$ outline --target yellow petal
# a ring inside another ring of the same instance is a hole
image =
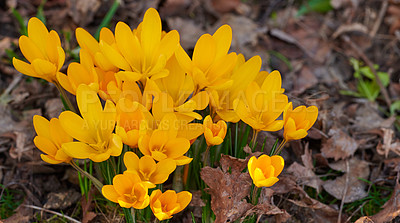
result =
[[[175,57],[176,55],[177,60],[184,71],[189,72],[192,70],[192,62],[190,58],[185,51],[181,46],[178,46],[178,47],[175,52]]]
[[[76,88],[74,88],[71,84],[69,79],[68,76],[60,72],[57,72],[56,76],[58,81],[63,88],[69,92],[74,95],[76,95]]]
[[[46,42],[43,40],[46,40],[49,32],[46,27],[42,22],[42,21],[35,17],[33,17],[29,20],[27,28],[28,34],[29,37],[32,41],[43,53],[46,47]]]
[[[96,92],[94,91],[88,86],[84,84],[82,84],[78,86],[77,91],[77,95],[76,95],[78,107],[81,113],[82,117],[86,120],[88,124],[90,129],[96,129],[99,121],[102,120],[102,111],[103,111],[101,103]]]
[[[121,139],[118,135],[114,134],[112,134],[111,139],[109,143],[109,148],[108,148],[110,151],[110,155],[114,156],[118,156],[121,155],[122,150],[123,146],[122,140]]]
[[[68,134],[79,141],[86,142],[90,144],[95,144],[96,142],[96,134],[91,131],[90,130],[88,125],[85,120],[84,121],[81,117],[74,113],[70,111],[65,111],[61,113],[59,117],[60,123],[63,128],[67,134]]]
[[[47,154],[52,156],[53,158],[56,154],[58,149],[56,145],[48,138],[46,138],[42,136],[36,136],[34,139],[34,143],[37,148],[43,152]]]
[[[177,166],[185,165],[190,163],[193,159],[194,158],[190,158],[186,156],[180,156],[182,157],[175,158],[174,161],[175,161]]]
[[[83,49],[85,48],[89,50],[93,57],[95,53],[100,51],[99,45],[95,38],[89,33],[84,29],[80,27],[79,27],[75,30],[76,36],[76,38],[78,43],[81,47]]]
[[[275,156],[271,156],[271,164],[274,168],[275,169],[274,174],[275,177],[277,177],[282,171],[284,167],[284,160],[281,156],[277,155],[273,155]]]
[[[179,205],[179,207],[180,208],[176,209],[174,213],[177,213],[181,211],[187,207],[191,201],[192,197],[192,194],[190,192],[186,191],[182,191],[182,192],[177,193],[177,202]]]
[[[150,156],[143,156],[139,161],[139,170],[143,173],[149,176],[155,172],[156,170],[156,164],[152,157]]]
[[[39,76],[41,75],[37,74],[32,65],[20,60],[13,57],[13,65],[17,71],[18,70],[20,73],[33,77],[41,77]]]
[[[227,54],[231,45],[232,37],[232,30],[230,26],[228,25],[222,25],[213,35],[213,37],[216,43],[217,49],[215,58],[218,59]]]
[[[200,37],[195,46],[192,59],[194,64],[201,70],[204,72],[208,70],[215,58],[216,50],[216,43],[212,36],[208,34],[205,34]]]
[[[93,154],[97,153],[97,151],[93,149],[93,148],[86,144],[81,142],[70,142],[68,143],[64,143],[62,146],[63,151],[69,156],[79,159],[84,159],[88,158]]]
[[[112,64],[117,67],[123,70],[130,71],[131,71],[131,68],[129,64],[121,54],[111,46],[105,42],[104,41],[100,41],[100,47],[101,51]]]
[[[37,115],[36,114],[33,118],[33,124],[36,132],[38,136],[41,136],[46,138],[51,139],[50,130],[50,126],[49,128],[50,123],[47,119],[41,116]]]
[[[46,60],[40,59],[35,59],[32,63],[34,69],[38,74],[43,75],[42,79],[43,78],[47,80],[54,80],[56,79],[55,74],[56,76],[56,69],[55,65],[50,62]]]
[[[146,56],[146,61],[150,61],[155,48],[159,43],[161,39],[161,30],[162,30],[160,17],[157,11],[153,8],[149,8],[146,12],[144,16],[142,24],[141,37],[141,42],[143,49],[144,53]]]
[[[106,185],[102,187],[102,193],[104,197],[113,202],[118,203],[118,197],[120,196],[114,188],[114,186],[112,185]]]
[[[53,164],[58,164],[63,162],[62,160],[58,160],[51,156],[43,154],[40,155],[42,160],[48,163]]]
[[[22,53],[28,61],[32,63],[35,59],[46,59],[46,58],[38,47],[31,39],[26,36],[21,36],[19,39],[19,43],[20,49]]]
[[[122,22],[118,22],[115,29],[115,40],[118,47],[118,48],[126,60],[130,65],[132,67],[136,68],[137,70],[141,69],[141,59],[143,56],[142,49],[141,49],[139,41],[137,37],[133,35],[132,31],[130,28],[126,23]]]
[[[135,171],[133,172],[139,171],[139,159],[137,155],[135,153],[131,152],[126,152],[124,156],[124,163],[127,169],[127,171]]]
[[[161,55],[162,53],[168,59],[172,56],[179,45],[179,33],[175,30],[173,30],[169,32],[161,39],[159,51]]]

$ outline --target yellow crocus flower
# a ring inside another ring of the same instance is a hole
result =
[[[171,159],[166,159],[162,160],[156,164],[155,160],[150,156],[144,156],[139,159],[139,158],[135,153],[131,152],[126,152],[124,156],[124,163],[127,169],[125,172],[133,173],[138,174],[144,184],[149,188],[154,188],[158,184],[164,183],[168,178],[171,173],[176,169],[176,163]]]
[[[281,156],[277,155],[271,156],[265,155],[261,155],[258,159],[254,156],[249,159],[248,164],[248,170],[254,184],[258,187],[270,187],[275,184],[275,183],[280,180],[276,177],[282,172],[284,165],[284,160]]]
[[[258,73],[261,67],[262,62],[260,56],[255,56],[246,61],[243,55],[239,54],[236,66],[230,75],[229,79],[233,81],[231,86],[224,90],[206,89],[210,96],[210,104],[212,108],[212,111],[215,111],[219,117],[226,121],[235,123],[241,120],[234,110],[233,102],[237,98],[243,96],[245,90],[250,83],[254,80]]]
[[[227,130],[227,125],[225,121],[221,120],[219,120],[215,125],[210,115],[209,115],[204,118],[203,124],[204,128],[204,136],[206,140],[207,145],[210,146],[214,145],[218,145],[222,143],[225,137]]]
[[[84,49],[81,49],[80,54],[80,63],[73,62],[68,65],[67,75],[59,72],[57,76],[58,81],[63,88],[72,94],[76,96],[76,91],[79,85],[83,84],[87,85],[97,92],[99,89],[99,78],[95,68],[91,57],[88,51]]]
[[[232,71],[235,66],[237,57],[236,53],[228,53],[232,39],[232,31],[230,25],[222,25],[213,35],[207,34],[202,35],[197,42],[194,49],[193,55],[191,60],[182,47],[178,47],[175,54],[180,64],[184,70],[192,76],[197,88],[202,89],[206,87],[216,89],[224,89],[228,87],[232,84],[232,80],[228,79],[227,75]]]
[[[149,128],[151,130],[155,128],[155,122],[153,117],[147,109],[141,104],[135,101],[133,102],[127,98],[123,98],[118,101],[116,106],[118,115],[117,116],[117,123],[116,132],[121,138],[123,143],[130,146],[132,148],[137,148],[141,130],[144,134]]]
[[[113,134],[116,120],[116,109],[114,104],[110,101],[106,101],[104,109],[103,109],[100,101],[95,91],[92,90],[89,86],[82,84],[77,88],[77,103],[82,117],[70,111],[66,111],[62,112],[59,118],[62,127],[67,133],[78,141],[74,142],[64,143],[62,146],[63,151],[70,156],[75,158],[82,159],[88,158],[95,162],[101,162],[106,160],[111,156],[118,156],[121,154],[123,145],[120,136]]]
[[[61,148],[62,144],[72,142],[73,138],[66,133],[61,126],[60,122],[57,118],[53,118],[49,121],[45,118],[36,114],[33,118],[33,122],[35,130],[37,135],[34,139],[34,143],[38,149],[46,154],[41,154],[42,160],[48,163],[53,164],[58,164],[63,162],[68,163],[71,161],[72,157],[68,156]]]
[[[287,96],[283,94],[283,90],[281,87],[281,77],[279,71],[273,71],[265,79],[261,87],[256,82],[252,82],[246,89],[245,94],[235,100],[234,103],[235,110],[240,119],[252,127],[255,131],[279,131],[283,126],[283,120],[276,120],[282,113],[288,102]]]
[[[190,202],[192,198],[192,194],[190,192],[184,191],[177,193],[172,190],[168,190],[162,194],[161,190],[154,190],[150,196],[150,207],[154,214],[160,221],[172,218],[174,214],[178,213],[187,207]]]
[[[179,44],[179,33],[175,30],[170,31],[166,35],[162,36],[162,26],[160,17],[158,13],[154,8],[149,8],[144,15],[143,21],[138,29],[133,31],[131,29],[127,24],[120,22],[116,25],[115,34],[116,48],[113,47],[105,41],[100,41],[100,48],[103,53],[111,63],[122,70],[118,75],[125,81],[136,81],[150,77],[155,79],[164,77],[168,75],[168,71],[165,67],[166,62],[174,53]]]
[[[286,142],[303,138],[308,134],[307,132],[313,125],[317,119],[318,115],[318,108],[315,106],[305,107],[307,106],[299,106],[294,109],[291,101],[285,108],[283,115],[284,127],[284,131],[283,135]]]
[[[111,63],[101,51],[100,48],[99,43],[92,35],[82,28],[78,27],[75,32],[77,41],[80,47],[89,53],[95,65],[103,71],[106,72],[108,71],[117,72],[118,68]],[[115,46],[115,39],[114,35],[110,29],[103,27],[100,32],[99,40],[105,42],[111,46]]]
[[[113,202],[118,203],[121,207],[128,208],[142,209],[146,208],[149,204],[149,200],[148,189],[142,182],[139,176],[133,173],[125,172],[124,174],[120,174],[116,175],[113,179],[113,185],[104,185],[102,188],[102,193],[104,197]]]
[[[179,120],[186,120],[190,122],[194,119],[202,120],[202,116],[194,111],[197,110],[203,110],[208,106],[209,99],[206,91],[195,92],[195,86],[192,77],[186,74],[184,70],[180,66],[175,56],[173,56],[167,61],[166,67],[169,71],[169,76],[154,81],[156,87],[155,91],[156,91],[155,97],[153,101],[153,114],[156,120],[160,120],[165,114],[175,112]],[[148,84],[152,82],[152,80],[148,80]]]
[[[192,159],[183,155],[190,149],[190,141],[186,138],[178,137],[178,133],[180,122],[176,117],[177,116],[173,113],[164,116],[159,125],[158,124],[158,128],[150,133],[143,135],[139,140],[139,148],[142,154],[150,156],[159,161],[170,158],[176,162],[176,165],[184,165],[190,163]]]
[[[37,18],[34,17],[29,20],[27,30],[28,28],[28,36],[21,36],[19,39],[19,45],[22,53],[29,63],[24,62],[13,57],[13,64],[16,70],[24,74],[29,76],[41,78],[53,83],[57,83],[56,75],[64,64],[65,58],[65,54],[62,48],[60,39],[56,31],[52,30],[49,32],[43,23]]]

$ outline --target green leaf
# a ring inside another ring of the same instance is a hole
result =
[[[398,101],[393,102],[390,107],[390,111],[391,115],[394,115],[396,111],[400,111],[400,100],[396,100]]]
[[[310,12],[314,12],[325,13],[333,9],[333,8],[330,3],[330,0],[308,0],[306,3],[301,6],[297,14],[297,16],[300,16],[306,14]]]
[[[387,87],[388,86],[390,82],[390,78],[388,73],[386,72],[381,72],[379,71],[378,70],[377,75],[381,81],[384,87]]]

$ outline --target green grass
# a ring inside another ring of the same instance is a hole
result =
[[[0,187],[2,192],[0,200],[0,219],[5,219],[9,217],[15,213],[15,209],[22,203],[24,195],[21,191],[9,189],[10,188],[5,188],[4,185],[0,184]]]

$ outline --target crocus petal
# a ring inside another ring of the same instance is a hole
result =
[[[97,151],[93,149],[93,148],[86,144],[81,142],[71,142],[67,143],[64,143],[62,146],[63,151],[69,156],[79,159],[85,159],[90,157],[92,153],[93,154],[98,152]]]
[[[120,196],[114,188],[114,186],[112,185],[106,185],[102,187],[102,193],[104,197],[113,202],[117,203],[118,201],[118,197]]]

